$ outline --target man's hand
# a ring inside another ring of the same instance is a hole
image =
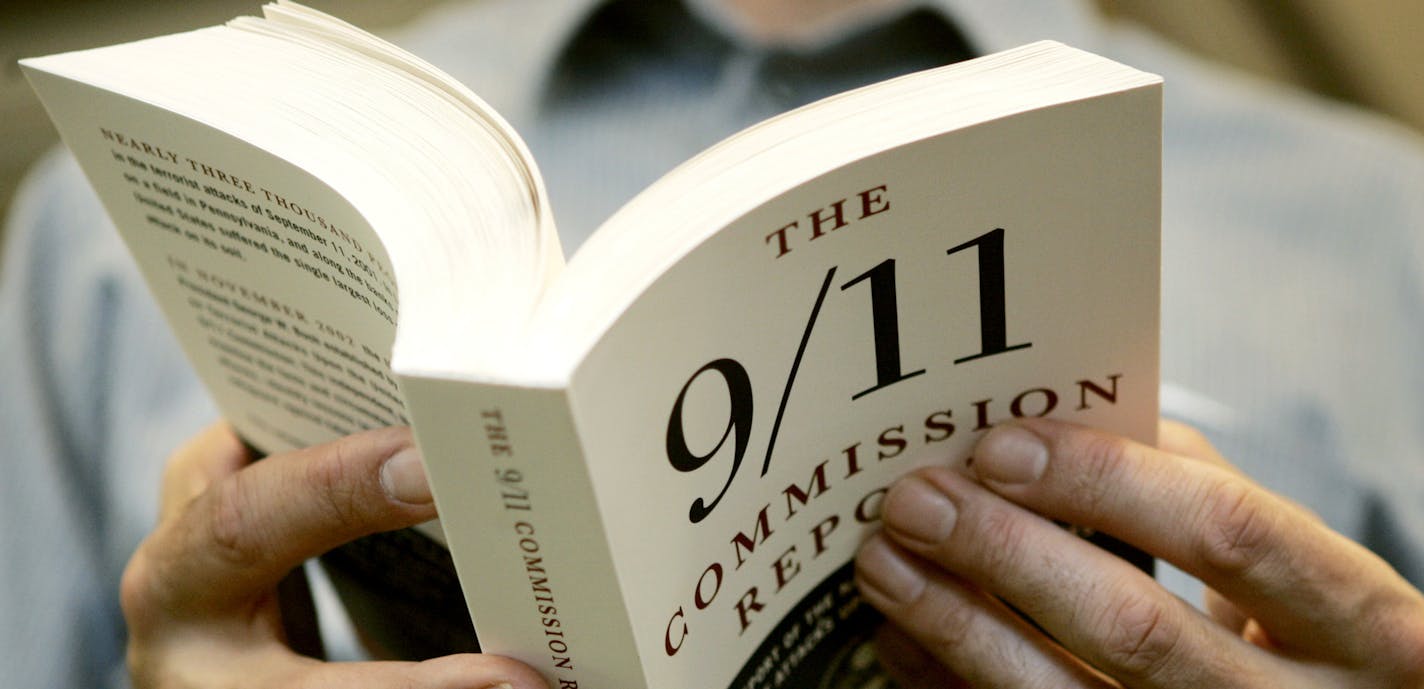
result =
[[[541,689],[546,686],[532,669],[506,658],[473,654],[449,656],[424,662],[325,663],[295,654],[285,645],[275,589],[282,577],[305,560],[368,533],[411,526],[436,516],[422,467],[407,429],[385,429],[357,434],[326,445],[269,457],[250,466],[241,444],[226,425],[216,425],[197,436],[170,458],[163,485],[159,524],[130,560],[121,584],[121,600],[130,635],[127,662],[136,687],[251,687],[461,689]]]
[[[888,654],[887,661],[907,685],[1040,688],[1105,687],[1424,688],[1424,597],[1373,554],[1336,533],[1304,509],[1257,486],[1224,461],[1198,433],[1178,424],[1163,423],[1160,450],[1062,422],[1034,420],[997,427],[980,441],[968,470],[929,469],[904,478],[885,497],[883,532],[864,544],[857,560],[857,577],[864,596],[900,628],[886,641],[904,650],[906,636],[917,641],[922,650]],[[1202,579],[1210,588],[1205,615],[1167,592],[1146,574],[1053,524],[1053,519],[1106,532]],[[1008,606],[1024,613],[1041,631],[1019,617]]]

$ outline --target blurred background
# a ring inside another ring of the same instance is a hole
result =
[[[99,46],[219,24],[241,14],[260,14],[261,0],[0,0],[0,218],[4,217],[16,187],[30,163],[58,142],[58,136],[16,64],[20,58]],[[398,25],[443,0],[300,0],[303,4],[326,11],[372,31]]]
[[[1106,14],[1139,22],[1191,50],[1278,81],[1294,84],[1334,99],[1361,104],[1424,132],[1424,0],[1096,0]],[[220,23],[238,14],[257,13],[258,0],[147,0],[143,2],[103,0],[0,0],[0,75],[0,213],[7,208],[17,182],[30,162],[56,142],[56,136],[16,65],[17,58],[112,43]],[[394,26],[443,0],[304,0],[309,4],[371,29]]]

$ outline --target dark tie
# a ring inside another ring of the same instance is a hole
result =
[[[772,96],[784,99],[783,106],[789,109],[841,92],[912,72],[957,62],[974,56],[974,52],[961,32],[938,13],[923,9],[915,9],[886,23],[878,25],[812,51],[775,50],[762,62],[760,80]]]
[[[674,78],[687,89],[707,88],[719,78],[738,51],[733,42],[694,17],[679,0],[614,0],[596,10],[559,56],[543,94],[543,103],[576,102],[592,94],[626,92],[631,82]],[[857,31],[837,41],[808,50],[772,49],[760,59],[755,76],[774,105],[769,115],[808,103],[820,98],[910,72],[953,63],[975,55],[964,35],[941,15],[926,9],[917,9]]]

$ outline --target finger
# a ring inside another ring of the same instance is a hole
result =
[[[876,629],[873,641],[878,661],[897,689],[972,689],[971,685],[953,674],[910,635],[892,622],[886,622]]]
[[[1235,603],[1246,616],[1258,620],[1273,639],[1291,648],[1363,660],[1378,639],[1320,632],[1358,626],[1361,614],[1396,605],[1413,590],[1374,555],[1332,531],[1313,517],[1233,471],[1205,462],[1182,461],[1180,457],[1115,436],[1064,423],[1037,419],[996,428],[983,437],[975,452],[974,473],[993,491],[1043,516],[1105,532],[1188,571]]]
[[[265,595],[287,572],[306,559],[369,533],[412,525],[435,517],[423,471],[408,430],[393,428],[360,433],[317,447],[274,455],[215,482],[176,517],[164,523],[138,553],[147,565],[143,569],[167,608],[202,616],[217,608],[248,605],[251,599]]]
[[[395,661],[327,663],[300,656],[275,643],[239,648],[212,646],[203,638],[192,638],[188,644],[174,644],[168,651],[161,678],[152,673],[141,671],[133,672],[134,687],[173,686],[220,686],[238,689],[265,689],[269,687],[330,687],[338,689],[387,689],[394,686],[412,689],[547,689],[547,685],[536,671],[520,662],[500,656],[479,654],[459,654],[418,662]]]
[[[160,521],[169,518],[205,490],[213,482],[236,471],[249,461],[245,448],[230,427],[224,422],[216,422],[189,440],[170,457],[165,467],[160,494]]]
[[[1247,475],[1218,452],[1204,434],[1192,427],[1182,423],[1162,418],[1159,423],[1158,440],[1158,449],[1181,458],[1199,460],[1219,467],[1249,480]],[[1319,516],[1307,507],[1284,496],[1276,495],[1278,499],[1286,502],[1299,511],[1320,522]]]
[[[1263,627],[1255,620],[1242,613],[1236,605],[1210,588],[1205,591],[1205,606],[1210,616],[1219,624],[1248,642],[1265,649],[1276,650],[1280,648],[1270,637]]]
[[[1233,603],[1214,590],[1207,587],[1204,596],[1204,605],[1211,618],[1228,630],[1238,635],[1242,634],[1250,618],[1246,615]]]
[[[1263,679],[1276,670],[1257,649],[1250,648],[1168,592],[1140,570],[1044,519],[999,497],[972,480],[944,467],[917,472],[895,484],[885,498],[883,515],[886,531],[898,544],[1010,604],[1030,618],[1075,655],[1130,687],[1232,687],[1247,678]],[[902,624],[913,634],[916,628]]]
[[[475,654],[461,654],[419,662],[374,662],[310,664],[304,673],[297,673],[290,682],[274,686],[332,687],[342,689],[388,689],[392,687],[407,687],[411,689],[545,689],[549,686],[538,673],[526,665],[502,656]]]
[[[1002,605],[952,577],[921,562],[878,534],[863,545],[856,559],[856,578],[864,598],[913,638],[950,672],[935,673],[922,666],[901,671],[915,678],[913,686],[933,686],[936,673],[941,682],[957,680],[968,686],[1012,686],[1026,689],[1095,688],[1110,686]]]
[[[1158,448],[1165,452],[1189,459],[1199,460],[1237,473],[1242,473],[1222,455],[1216,449],[1200,431],[1186,424],[1168,419],[1160,419],[1158,426]]]

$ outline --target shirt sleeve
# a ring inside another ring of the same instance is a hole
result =
[[[0,580],[0,662],[18,687],[94,687],[123,684],[124,629],[116,591],[124,563],[155,520],[158,482],[167,453],[216,414],[178,349],[130,258],[73,160],[57,152],[43,160],[19,189],[7,223],[0,286],[0,433],[5,451],[6,480],[0,482],[0,552],[7,553]]]
[[[1371,114],[1204,63],[1133,29],[1112,33],[1112,55],[1165,77],[1164,119],[1162,369],[1164,382],[1207,401],[1208,420],[1180,414],[1203,428],[1225,455],[1265,486],[1310,507],[1333,528],[1379,553],[1416,586],[1424,586],[1424,473],[1419,457],[1424,437],[1424,229],[1424,140],[1415,132]]]

